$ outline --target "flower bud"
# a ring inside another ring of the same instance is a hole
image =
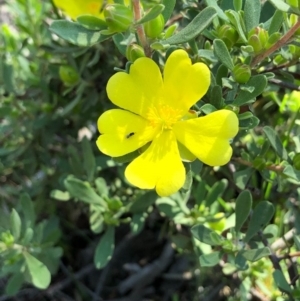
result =
[[[160,14],[155,18],[145,23],[144,22],[144,26],[145,34],[150,38],[156,38],[160,35],[164,28],[165,23],[162,14]]]
[[[215,218],[215,221],[208,222],[209,227],[213,230],[214,230],[219,233],[220,233],[224,230],[226,225],[226,221],[225,214],[222,212],[218,212],[220,213],[216,213],[213,217]]]
[[[253,47],[255,55],[256,54],[257,54],[264,50],[268,41],[269,37],[268,32],[264,29],[260,27],[256,27],[249,32],[248,37],[248,43]]]
[[[250,78],[251,74],[251,69],[249,65],[243,64],[238,64],[233,68],[232,73],[233,77],[235,81],[241,84],[243,84],[247,82]]]
[[[219,27],[217,31],[218,35],[219,38],[223,40],[226,45],[228,49],[231,49],[232,47],[237,41],[239,37],[238,33],[233,26],[232,26],[228,24],[225,24],[220,27]]]
[[[125,31],[130,27],[133,22],[133,13],[129,7],[119,4],[110,4],[105,6],[104,13],[104,17],[109,29],[110,30],[114,32],[120,32]]]
[[[68,65],[63,65],[59,67],[59,75],[61,80],[63,81],[65,85],[72,85],[79,81],[79,75],[76,70],[72,67]]]
[[[143,57],[145,57],[145,55],[144,51],[142,47],[136,44],[129,44],[126,50],[126,57],[129,61],[133,62],[137,59]]]

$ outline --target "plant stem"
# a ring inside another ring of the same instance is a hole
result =
[[[145,54],[147,57],[151,57],[151,49],[149,45],[145,34],[144,29],[142,24],[138,24],[136,27],[136,29],[137,35],[142,47],[143,47]],[[141,19],[141,10],[140,1],[138,0],[132,0],[133,10],[134,14],[134,18],[135,22],[136,22]]]
[[[271,165],[269,165],[265,166],[265,169],[279,173],[283,171],[284,170],[284,166],[273,164]],[[239,157],[237,158],[232,158],[232,160],[243,165],[247,166],[252,167],[254,168],[253,163],[250,162],[243,159]]]
[[[271,54],[277,50],[282,47],[290,41],[295,33],[300,27],[300,20],[298,20],[296,24],[292,27],[291,27],[287,33],[283,36],[273,45],[263,53],[256,56],[253,60],[251,64],[251,67],[254,67],[266,58],[270,56]]]

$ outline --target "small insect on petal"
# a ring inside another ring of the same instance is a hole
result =
[[[136,133],[132,132],[126,135],[127,140],[128,139],[134,135]]]

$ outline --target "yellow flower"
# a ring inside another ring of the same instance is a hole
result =
[[[192,160],[196,158],[211,166],[218,166],[226,164],[231,158],[232,150],[228,142],[238,133],[238,120],[235,114],[227,109],[214,112],[204,117],[198,117],[189,108],[194,104],[206,93],[210,84],[210,72],[207,66],[202,63],[192,64],[185,50],[176,50],[169,56],[164,69],[163,77],[157,64],[149,58],[139,58],[131,65],[130,73],[118,72],[109,79],[107,86],[107,93],[111,101],[122,109],[111,109],[102,114],[98,120],[98,128],[101,135],[97,141],[98,148],[105,154],[114,157],[122,156],[150,144],[143,152],[128,165],[125,171],[125,176],[130,183],[142,189],[155,189],[160,196],[167,196],[173,194],[183,186],[186,176],[182,158],[188,156]]]
[[[78,16],[85,15],[92,15],[99,18],[104,19],[103,10],[104,6],[107,4],[115,3],[114,2],[113,0],[106,0],[108,1],[102,0],[53,0],[55,6],[63,10],[66,15],[75,20]],[[127,5],[129,4],[129,0],[125,0],[125,4]]]

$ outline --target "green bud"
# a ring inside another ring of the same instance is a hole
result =
[[[248,43],[253,47],[255,55],[256,54],[257,54],[264,50],[268,41],[269,37],[268,32],[264,29],[260,27],[256,27],[249,32],[248,37]]]
[[[155,18],[145,23],[144,24],[144,28],[146,35],[150,38],[157,38],[162,32],[164,28],[165,23],[162,13]]]
[[[243,64],[238,64],[233,68],[232,73],[233,77],[235,81],[241,84],[247,83],[250,78],[251,74],[251,69],[249,65]]]
[[[226,45],[228,49],[231,49],[232,47],[237,41],[239,37],[238,33],[232,25],[228,24],[225,24],[223,25],[217,29],[217,33],[219,38],[223,40]]]
[[[207,50],[211,50],[212,48],[211,42],[208,40],[206,40],[204,44],[204,49]]]
[[[61,65],[59,69],[59,75],[61,80],[63,81],[65,85],[72,85],[78,82],[79,78],[79,75],[76,70],[72,67],[68,65]]]
[[[137,59],[143,57],[145,57],[145,55],[144,51],[142,47],[136,44],[129,44],[126,50],[126,57],[129,61],[133,62]]]
[[[293,158],[293,167],[298,170],[300,170],[300,153],[297,153]]]
[[[108,225],[112,225],[117,226],[119,225],[119,220],[115,218],[113,218],[110,212],[105,212],[103,215],[104,223]]]
[[[114,32],[121,32],[125,31],[132,25],[134,17],[133,18],[133,13],[129,7],[119,4],[110,4],[105,6],[104,13],[104,17],[109,29],[110,30]]]
[[[107,201],[108,207],[110,210],[115,211],[119,210],[123,205],[121,201],[117,199],[108,199]]]

